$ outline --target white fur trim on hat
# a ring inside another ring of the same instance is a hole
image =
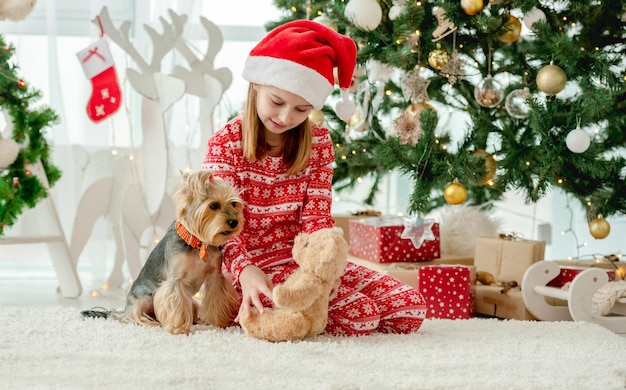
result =
[[[295,94],[303,98],[312,105],[315,110],[320,110],[323,106],[327,98],[334,88],[334,86],[328,83],[325,77],[312,69],[292,61],[272,57],[260,56],[249,56],[246,60],[242,75],[244,79],[250,82],[265,85],[269,85]]]
[[[348,119],[347,114],[352,111],[348,91],[353,81],[352,77],[356,66],[357,47],[355,41],[315,21],[303,19],[288,22],[273,29],[252,49],[244,65],[243,77],[250,82],[280,88],[300,96],[312,105],[314,109],[321,109],[337,83],[342,91],[338,115],[344,120]]]

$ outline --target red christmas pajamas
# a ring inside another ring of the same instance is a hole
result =
[[[276,284],[282,284],[298,267],[292,258],[293,239],[300,233],[310,233],[320,229],[333,227],[335,222],[330,213],[332,205],[332,184],[334,156],[333,144],[327,129],[314,127],[312,147],[308,168],[296,175],[286,175],[287,168],[279,157],[267,157],[257,161],[250,161],[243,156],[241,136],[241,120],[238,116],[216,133],[208,142],[206,157],[202,167],[225,179],[234,186],[243,190],[241,195],[246,205],[244,212],[245,220],[244,231],[224,244],[224,269],[237,280],[242,269],[251,264],[258,266]],[[370,334],[375,331],[399,333],[417,332],[425,317],[427,309],[424,299],[418,291],[390,277],[364,267],[349,263],[342,277],[337,296],[330,302],[328,324],[326,330],[328,334],[354,336]],[[262,297],[265,306],[271,307],[272,303],[269,298]]]
[[[427,307],[422,295],[415,289],[391,277],[362,266],[352,263],[348,263],[335,298],[330,302],[326,332],[331,335],[354,336],[361,336],[368,335],[376,331],[387,333],[409,333],[417,331],[426,317]],[[275,285],[283,284],[286,280],[298,267],[296,263],[291,263],[262,270]],[[271,308],[272,302],[263,296],[263,305]]]

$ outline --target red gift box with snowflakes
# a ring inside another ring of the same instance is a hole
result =
[[[425,299],[427,306],[427,318],[448,319],[467,319],[473,317],[475,310],[476,288],[476,266],[452,265],[432,265],[418,268],[418,289]]]
[[[419,229],[429,229],[424,236],[429,236],[416,248],[414,241],[406,236],[405,219],[396,217],[371,217],[369,218],[357,218],[349,220],[350,240],[350,254],[357,257],[379,263],[431,261],[440,257],[440,247],[439,224],[434,222],[428,222]],[[425,233],[421,230],[419,234]]]
[[[572,266],[566,266],[562,265],[560,268],[560,274],[557,276],[547,284],[548,286],[562,288],[565,284],[573,281],[575,277],[583,271],[590,267]],[[608,275],[609,281],[614,281],[616,277],[615,269],[604,269]]]

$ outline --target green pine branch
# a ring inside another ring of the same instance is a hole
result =
[[[387,15],[394,2],[379,0],[383,17],[380,25],[370,32],[353,25],[343,14],[348,1],[335,1],[274,1],[278,7],[286,10],[286,17],[272,25],[278,25],[292,19],[305,17],[308,3],[310,19],[325,12],[339,30],[354,39],[359,48],[357,62],[363,68],[372,59],[393,67],[399,73],[406,73],[418,66],[423,69],[421,76],[429,79],[428,102],[437,106],[437,112],[426,110],[421,116],[422,135],[416,146],[405,145],[393,134],[393,121],[412,103],[403,99],[399,77],[394,77],[385,84],[385,96],[378,107],[362,106],[366,110],[376,109],[366,131],[346,138],[346,124],[339,121],[328,111],[326,118],[336,144],[336,190],[353,186],[358,179],[369,175],[376,178],[376,183],[390,171],[397,170],[411,179],[413,186],[409,199],[410,212],[427,212],[446,203],[442,197],[444,188],[456,178],[467,187],[469,204],[484,205],[499,199],[509,190],[521,191],[528,202],[536,202],[557,187],[579,201],[590,219],[601,213],[606,217],[626,213],[626,95],[625,24],[622,19],[626,12],[626,0],[612,1],[540,2],[536,0],[505,0],[485,3],[484,10],[476,15],[465,14],[458,0],[405,1],[403,13],[394,20]],[[513,91],[527,87],[532,95],[530,115],[523,119],[514,118],[507,112],[504,100],[494,108],[483,108],[474,97],[475,85],[488,74],[503,83],[505,97]],[[456,49],[464,63],[465,78],[451,85],[447,78],[429,65],[427,55],[438,47],[450,53]],[[546,18],[533,24],[531,36],[511,43],[501,42],[500,37],[510,31],[507,22],[511,14],[518,17],[534,8],[544,11]],[[540,91],[535,81],[539,71],[552,62],[563,69],[567,76],[569,89],[567,93],[549,96]],[[430,37],[439,24],[432,13],[436,6],[444,9],[448,19],[458,27],[456,36],[450,35],[435,43]],[[591,136],[591,146],[584,153],[573,153],[566,145],[567,134],[579,126]],[[437,119],[447,115],[447,108],[465,113],[469,119],[462,129],[449,128],[449,122]],[[484,150],[492,154],[497,163],[496,175],[490,180],[485,180],[487,162],[478,152]],[[419,46],[407,45],[407,37],[418,31],[420,35]],[[451,144],[452,135],[461,132],[462,139]],[[373,97],[379,85],[367,85]],[[377,188],[372,188],[368,201],[373,199]],[[367,74],[359,82],[367,84]]]
[[[35,107],[34,103],[41,98],[40,92],[32,88],[17,75],[18,67],[10,61],[15,51],[14,46],[5,44],[4,37],[0,36],[0,108],[6,112],[11,119],[13,131],[10,138],[19,145],[20,149],[15,161],[4,169],[0,169],[0,235],[4,235],[4,230],[16,223],[25,208],[34,208],[39,201],[47,196],[47,190],[41,182],[30,170],[29,165],[40,160],[48,182],[52,186],[61,178],[61,172],[51,161],[51,147],[44,133],[45,129],[59,120],[56,113],[48,107],[43,106]]]

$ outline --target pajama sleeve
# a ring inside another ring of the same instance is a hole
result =
[[[304,203],[302,217],[302,230],[306,233],[311,233],[323,228],[330,228],[334,226],[335,222],[331,216],[332,198],[332,186],[334,155],[333,144],[327,129],[321,128],[315,128],[313,147],[309,167],[310,178]]]
[[[241,189],[241,184],[237,175],[237,167],[241,160],[241,143],[232,137],[230,131],[218,131],[208,140],[207,151],[201,170],[210,170],[214,175],[223,179],[236,188]],[[238,281],[239,275],[245,266],[252,264],[249,258],[241,236],[235,236],[226,242],[223,246],[223,260],[226,268]],[[230,124],[227,124],[226,130]]]

